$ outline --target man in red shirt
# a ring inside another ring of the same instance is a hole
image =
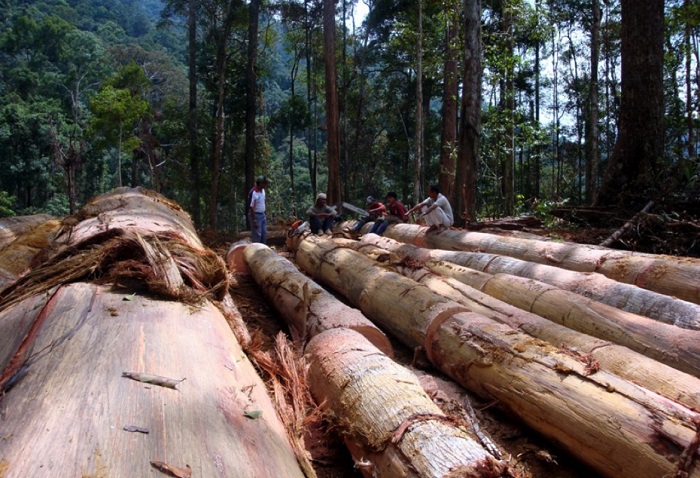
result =
[[[386,198],[387,206],[389,214],[381,221],[376,221],[369,233],[374,233],[381,236],[383,233],[390,224],[394,224],[402,222],[405,220],[407,213],[405,206],[397,198],[397,194],[392,191],[387,193]]]

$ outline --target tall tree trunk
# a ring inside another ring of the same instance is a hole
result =
[[[212,231],[216,230],[218,206],[218,195],[220,175],[220,168],[223,155],[225,130],[225,104],[226,82],[227,53],[228,42],[233,20],[233,6],[234,0],[229,0],[226,4],[221,27],[217,35],[216,46],[215,75],[217,79],[217,96],[214,141],[212,156],[212,177],[209,216],[208,226]]]
[[[609,160],[601,187],[595,200],[596,205],[617,204],[633,204],[651,199],[658,190],[657,165],[663,154],[664,135],[663,122],[664,109],[663,74],[664,0],[651,0],[640,2],[633,0],[622,0],[621,59],[621,93],[620,116],[617,139],[613,153]]]
[[[690,13],[691,4],[690,0],[684,0],[684,7],[686,18],[685,30],[684,32],[686,87],[686,112],[687,134],[687,146],[688,158],[694,159],[696,155],[695,146],[695,131],[693,115],[693,98],[692,63],[692,48],[691,44],[692,26],[691,21],[688,17]]]
[[[256,127],[257,104],[256,69],[258,50],[258,28],[260,4],[260,0],[251,0],[249,8],[248,43],[246,77],[246,91],[245,114],[246,129],[245,138],[245,151],[244,164],[245,176],[241,198],[246,202],[243,209],[246,222],[250,221],[247,213],[250,205],[247,204],[248,192],[254,183],[255,178],[256,152],[257,148]]]
[[[506,68],[505,77],[505,86],[503,102],[503,106],[506,116],[505,134],[504,141],[503,187],[504,201],[504,210],[507,216],[512,216],[514,213],[515,196],[514,185],[515,152],[514,143],[515,126],[514,123],[515,103],[514,68],[510,59]],[[506,40],[506,55],[510,58],[514,57],[514,18],[513,7],[507,2],[505,2],[502,21],[503,30]]]
[[[315,75],[312,75],[312,48],[311,44],[312,34],[312,26],[309,11],[310,7],[309,0],[305,0],[304,5],[305,9],[304,18],[305,45],[306,73],[307,105],[310,117],[310,126],[306,129],[307,147],[307,163],[312,191],[312,196],[315,197],[317,193],[316,162],[316,123],[315,80]]]
[[[458,14],[452,8],[448,8],[447,15],[451,17],[447,19],[446,46],[442,117],[442,135],[440,149],[440,159],[439,184],[442,194],[447,197],[451,204],[455,204],[455,159],[457,148],[457,107],[458,89],[457,34],[459,29]]]
[[[341,200],[340,165],[339,111],[337,87],[337,75],[335,51],[335,30],[336,26],[335,17],[335,0],[323,0],[324,38],[325,81],[326,103],[327,145],[328,183],[327,192],[329,204],[339,204]]]
[[[593,201],[596,179],[597,166],[599,159],[599,151],[598,142],[599,138],[598,125],[598,104],[599,98],[598,71],[600,51],[600,36],[601,12],[599,0],[592,0],[591,50],[590,66],[591,72],[589,84],[589,94],[588,109],[586,117],[586,143],[585,200],[588,205]]]
[[[188,69],[189,91],[189,104],[188,121],[191,185],[192,193],[190,209],[195,226],[201,226],[201,190],[200,167],[200,153],[198,145],[197,102],[197,71],[196,67],[197,35],[197,18],[198,0],[190,0],[188,6]]]
[[[423,40],[423,20],[422,16],[423,0],[417,0],[418,16],[418,27],[416,52],[417,56],[416,61],[416,82],[415,145],[414,170],[414,186],[413,193],[414,199],[418,204],[422,199],[422,178],[423,156],[423,48],[422,44]]]
[[[457,225],[463,225],[465,220],[476,219],[478,170],[481,123],[481,104],[482,92],[481,88],[482,72],[481,13],[481,0],[464,0],[464,30],[465,34],[463,87],[461,104],[458,152],[456,170],[455,196],[456,200],[455,219]]]

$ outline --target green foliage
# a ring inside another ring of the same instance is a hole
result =
[[[14,201],[15,203],[15,198],[11,196],[5,190],[0,190],[0,217],[11,217],[16,215],[12,208]]]

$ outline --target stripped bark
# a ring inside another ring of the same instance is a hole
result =
[[[242,255],[255,280],[270,301],[288,324],[295,342],[305,345],[311,338],[327,330],[338,328],[344,328],[354,330],[362,335],[374,346],[389,356],[393,356],[391,344],[385,335],[359,311],[344,304],[301,272],[290,262],[262,244],[248,244],[243,251]]]
[[[423,262],[431,260],[449,262],[492,274],[504,273],[540,281],[590,298],[613,307],[665,323],[688,329],[700,330],[700,306],[696,304],[632,285],[615,281],[597,273],[585,273],[572,271],[552,266],[530,262],[509,257],[479,252],[471,252],[420,248],[388,238],[365,235],[362,241],[372,243],[397,254],[404,255]]]
[[[410,259],[437,274],[455,279],[496,299],[495,304],[503,302],[528,312],[535,318],[547,318],[536,330],[549,336],[556,330],[563,329],[561,333],[567,336],[566,330],[571,329],[620,345],[696,377],[700,376],[700,330],[688,330],[662,323],[603,304],[579,294],[559,289],[544,283],[507,274],[490,274],[474,270],[452,263],[437,261],[417,262],[417,258],[426,256],[417,248],[371,234],[363,237],[363,244],[378,246],[383,245],[393,250],[398,257]],[[439,279],[424,277],[426,273],[414,272],[409,268],[403,268],[411,278],[435,282],[436,287],[445,287],[439,285]],[[469,289],[461,288],[448,281],[449,285],[444,292],[449,294],[460,288],[458,295],[469,294]],[[550,339],[536,334],[537,337],[557,345],[568,342],[553,334]],[[520,312],[512,310],[508,312],[514,320]]]
[[[302,268],[342,294],[369,317],[410,347],[423,347],[432,363],[465,386],[485,397],[497,400],[536,430],[561,444],[567,450],[603,474],[616,477],[655,478],[674,472],[682,451],[692,443],[696,433],[695,423],[700,417],[694,411],[642,387],[603,370],[592,373],[584,363],[564,351],[483,316],[469,312],[465,307],[430,291],[427,287],[393,272],[376,267],[372,261],[361,254],[314,237],[308,237],[299,244],[297,259]],[[689,476],[700,476],[700,471],[692,470]]]
[[[0,236],[5,236],[0,238],[0,290],[9,285],[28,270],[34,262],[39,262],[39,254],[46,251],[50,242],[59,231],[62,223],[46,215],[26,216],[27,222],[13,223],[12,230],[3,228],[2,220],[0,220]],[[48,217],[43,223],[39,221]]]
[[[666,256],[608,249],[598,246],[507,237],[461,230],[454,230],[426,233],[426,228],[409,224],[396,224],[385,232],[386,236],[399,241],[425,247],[449,250],[478,251],[512,257],[532,262],[552,265],[577,272],[597,272],[617,281],[623,282],[695,303],[700,305],[700,259],[685,257]]]
[[[47,214],[36,214],[38,215],[7,217],[0,218],[0,248],[1,248],[13,241],[18,237],[28,232],[50,220],[54,219],[53,217]]]

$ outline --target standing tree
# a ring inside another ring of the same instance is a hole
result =
[[[463,89],[461,107],[456,176],[455,194],[456,198],[456,220],[458,225],[463,225],[465,218],[469,220],[476,217],[477,195],[477,181],[479,154],[481,122],[482,72],[481,7],[481,0],[464,0],[464,28],[465,36]]]
[[[192,190],[191,207],[193,221],[197,227],[201,225],[201,189],[199,148],[198,141],[197,101],[197,18],[198,0],[189,0],[188,7],[188,69],[189,91],[189,106],[188,119],[189,141],[190,166]]]
[[[586,171],[585,196],[587,204],[592,202],[595,182],[595,172],[599,157],[599,134],[598,130],[599,94],[598,73],[600,50],[600,36],[601,10],[599,0],[592,0],[592,16],[590,32],[591,39],[590,40],[591,48],[588,108],[586,116]]]
[[[251,0],[249,7],[248,42],[246,77],[246,92],[245,115],[246,128],[245,137],[245,154],[244,163],[245,175],[244,190],[241,198],[247,198],[249,188],[253,185],[255,173],[257,141],[256,140],[256,117],[257,113],[256,104],[257,100],[256,75],[256,67],[258,52],[258,27],[260,4],[260,0]],[[247,203],[244,208],[246,212],[249,206]],[[248,213],[244,215],[248,219]]]
[[[335,51],[335,0],[323,0],[324,38],[325,81],[326,103],[327,147],[328,181],[328,204],[338,204],[341,200],[340,167],[339,109],[337,87],[337,77]]]
[[[439,184],[441,192],[454,204],[455,170],[455,159],[457,147],[457,115],[458,93],[458,63],[457,59],[458,51],[457,35],[459,28],[459,10],[457,2],[450,0],[445,2],[446,25],[445,44],[444,82],[443,91],[442,126],[440,157]]]
[[[601,187],[595,199],[595,205],[632,204],[646,200],[657,192],[658,163],[663,154],[664,136],[663,122],[664,114],[663,75],[664,0],[649,0],[642,2],[635,0],[622,0],[621,59],[621,93],[620,116],[617,139],[613,153],[609,160]]]
[[[416,53],[416,90],[415,145],[414,168],[414,189],[413,193],[416,204],[422,200],[422,190],[421,186],[422,180],[424,138],[423,137],[423,37],[423,4],[422,0],[417,0],[418,15],[417,18],[418,27]]]

